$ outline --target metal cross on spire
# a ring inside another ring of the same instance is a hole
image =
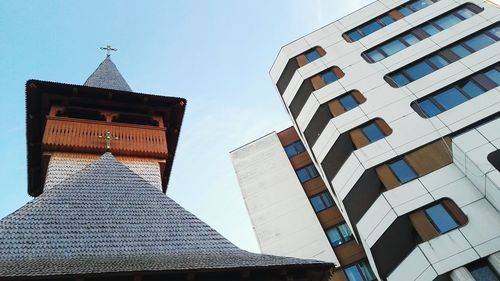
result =
[[[117,51],[117,49],[115,48],[113,48],[109,45],[105,46],[107,47],[100,47],[101,50],[106,50],[107,52],[107,56],[108,58],[111,54],[111,51]]]
[[[118,140],[119,138],[115,136],[114,137],[110,131],[106,131],[105,135],[99,134],[98,137],[100,139],[104,138],[106,141],[106,151],[110,152],[111,150],[111,141],[114,140]]]

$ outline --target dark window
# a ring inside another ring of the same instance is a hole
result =
[[[358,31],[353,31],[348,33],[349,38],[353,41],[357,41],[363,37]]]
[[[350,266],[349,266],[344,269],[344,272],[346,276],[349,281],[369,281],[376,280],[376,278],[370,266],[367,261],[363,261]]]
[[[285,150],[287,155],[289,158],[294,156],[304,151],[305,151],[305,147],[303,145],[301,141],[297,141],[284,147]]]
[[[457,57],[462,58],[472,53],[480,50],[500,40],[495,34],[497,31],[500,32],[500,27],[489,28],[487,29],[479,31],[457,43],[452,44],[445,47],[432,54],[428,55],[389,74],[384,77],[389,84],[394,87],[400,87],[419,79],[443,67],[456,60],[456,58],[450,52],[454,53]],[[444,27],[444,22],[450,22],[450,17],[445,17],[441,23]],[[460,17],[456,16],[453,17],[460,21]]]
[[[332,247],[336,247],[349,241],[354,238],[347,224],[343,223],[344,224],[341,224],[326,230],[326,233]]]
[[[328,192],[329,191],[326,191],[314,196],[309,199],[312,205],[315,212],[317,213],[322,211],[333,206],[334,206],[334,202],[331,196]]]
[[[319,53],[318,54],[317,50],[313,49],[314,50],[311,50],[305,53],[305,55],[309,62],[311,62],[315,60],[320,58],[321,57]]]
[[[431,223],[435,226],[436,230],[442,234],[454,229],[459,226],[455,220],[449,213],[444,206],[440,202],[440,204],[435,205],[424,210]]]
[[[352,95],[350,95],[350,94],[340,98],[339,101],[346,111],[347,111],[356,107],[357,107],[359,103],[354,99]]]
[[[435,27],[435,26],[431,24],[426,24],[428,25],[425,25],[421,28],[430,36],[437,34],[437,33],[441,31]]]
[[[431,117],[436,115],[442,112],[432,101],[428,100],[424,100],[420,102],[418,102],[418,104],[421,109],[425,114],[427,117]]]
[[[476,281],[500,281],[499,277],[498,276],[493,269],[489,266],[487,261],[484,259],[479,262],[472,265],[468,266],[467,267],[469,271]]]
[[[434,98],[445,110],[447,110],[456,106],[466,101],[467,100],[465,96],[456,88],[451,88],[449,89],[444,91],[436,95]]]
[[[500,86],[500,71],[499,71],[496,69],[492,69],[484,73],[488,78],[498,86],[499,84]]]
[[[478,86],[473,80],[469,81],[462,87],[462,89],[468,96],[472,98],[480,95],[485,92],[485,90]]]
[[[414,179],[418,176],[417,175],[407,162],[403,159],[402,159],[400,160],[399,160],[389,164],[389,166],[391,170],[398,179],[400,183],[405,183]]]
[[[321,77],[325,84],[327,85],[333,82],[338,80],[338,78],[332,70],[330,70],[321,74]]]
[[[372,143],[376,141],[385,137],[385,136],[378,126],[374,123],[372,123],[362,128],[361,129],[364,134],[368,139],[371,143]]]
[[[313,164],[309,165],[296,171],[298,177],[301,183],[307,182],[308,181],[318,176],[319,175]]]

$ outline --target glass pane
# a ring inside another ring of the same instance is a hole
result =
[[[387,15],[386,15],[382,17],[381,16],[380,20],[383,24],[387,26],[388,25],[394,22],[395,21],[391,16]]]
[[[368,53],[367,54],[373,62],[376,62],[383,59],[384,57],[385,59],[385,56],[377,50],[374,50]]]
[[[457,45],[453,47],[451,47],[451,51],[457,55],[458,57],[462,58],[470,54],[471,52],[463,47],[462,45]]]
[[[430,36],[431,36],[441,31],[436,28],[436,27],[431,24],[428,24],[422,27],[422,29]]]
[[[326,207],[327,208],[328,208],[334,205],[333,199],[332,198],[328,192],[324,192],[320,194],[321,197]]]
[[[405,85],[409,83],[409,81],[403,74],[399,73],[389,76],[394,81],[396,85],[400,87]]]
[[[437,68],[441,68],[449,64],[444,58],[439,55],[435,55],[429,59]]]
[[[358,31],[353,31],[349,33],[348,34],[348,35],[351,40],[352,41],[356,41],[360,39],[362,37]]]
[[[458,9],[457,14],[458,14],[464,18],[466,19],[473,16],[474,15],[476,14],[470,10],[466,8],[464,8],[459,10]]]
[[[446,29],[456,24],[461,21],[458,17],[452,14],[451,14],[444,17],[438,19],[433,22],[443,29]]]
[[[309,174],[305,168],[297,170],[297,175],[299,179],[300,182],[303,183],[309,180],[310,179],[310,175]]]
[[[440,204],[433,206],[425,210],[426,213],[432,221],[434,225],[440,233],[444,233],[458,227],[458,225],[455,221],[447,211],[441,204]]]
[[[304,168],[307,169],[307,170],[309,174],[311,179],[312,178],[317,177],[319,175],[316,169],[313,165],[310,165]]]
[[[415,11],[417,11],[426,7],[433,3],[429,0],[420,0],[415,2],[411,4],[410,3],[410,8]]]
[[[285,147],[285,149],[286,153],[289,158],[294,156],[298,154],[295,147],[293,145],[289,145]]]
[[[329,71],[322,74],[321,75],[322,78],[325,83],[325,84],[329,84],[339,79],[337,77],[333,72],[334,71]]]
[[[295,143],[294,146],[297,152],[297,153],[301,153],[301,152],[305,151],[305,148],[302,142],[300,141],[299,141]]]
[[[484,74],[491,80],[497,84],[497,86],[500,85],[500,72],[498,70],[494,69],[493,69],[491,70],[490,70],[485,73]]]
[[[403,16],[407,16],[413,13],[411,10],[406,7],[403,7],[399,9],[399,11]]]
[[[376,21],[374,21],[366,25],[361,27],[360,29],[363,33],[365,36],[370,34],[382,28],[381,24],[380,24]]]
[[[500,38],[500,27],[495,27],[489,30],[489,31],[498,38]]]
[[[405,183],[414,179],[418,176],[416,174],[413,170],[407,163],[405,160],[402,159],[393,163],[389,164],[390,168],[395,175],[401,183]]]
[[[417,38],[417,37],[410,33],[411,34],[408,34],[402,37],[402,38],[408,45],[412,45],[420,41],[421,40]]]
[[[362,274],[358,269],[356,265],[354,265],[344,269],[344,272],[349,281],[365,281],[362,275],[360,274]]]
[[[341,104],[344,108],[347,111],[354,108],[358,106],[358,102],[350,95],[348,95],[346,96],[339,99],[339,100]]]
[[[477,84],[472,81],[470,81],[466,83],[462,88],[470,97],[475,97],[480,95],[485,92],[482,88],[480,88]]]
[[[398,40],[394,40],[387,43],[380,47],[387,55],[388,56],[398,52],[406,47],[403,43]]]
[[[364,261],[359,263],[359,267],[361,271],[365,278],[365,280],[372,281],[372,280],[376,280],[376,278],[370,266],[367,262]]]
[[[452,88],[442,92],[434,97],[435,100],[446,110],[450,109],[466,101],[467,100],[465,96],[458,90],[456,88]]]
[[[406,71],[409,76],[412,80],[416,80],[434,71],[433,70],[426,62],[421,62],[407,68]]]
[[[493,39],[486,35],[482,34],[479,35],[474,37],[464,42],[465,44],[471,48],[476,51],[480,50],[496,42]]]
[[[385,137],[381,130],[380,131],[379,127],[374,123],[362,128],[363,133],[364,133],[371,143],[376,141]]]
[[[318,195],[311,198],[310,197],[310,201],[316,213],[321,211],[327,208],[324,203],[321,199],[320,195]]]
[[[484,265],[471,269],[470,270],[471,275],[472,275],[476,281],[499,281],[499,279],[496,275],[491,268],[486,265]]]
[[[337,228],[332,228],[325,231],[329,240],[332,246],[337,246],[342,244],[342,239],[339,232],[338,232]]]
[[[351,239],[352,237],[352,233],[349,228],[347,224],[343,223],[345,224],[340,225],[337,227],[345,242]]]
[[[442,112],[441,111],[441,110],[434,105],[430,100],[424,100],[418,103],[418,104],[427,117],[432,117]]]
[[[320,58],[320,57],[319,53],[315,50],[314,50],[307,52],[305,55],[307,58],[309,62],[311,62],[319,58]]]

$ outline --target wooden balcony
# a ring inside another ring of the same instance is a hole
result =
[[[48,116],[42,142],[44,151],[86,152],[87,153],[104,153],[106,150],[106,140],[101,136],[105,136],[108,131],[112,134],[113,138],[111,141],[111,152],[115,155],[140,156],[145,157],[166,158],[168,153],[165,128],[151,126],[88,120],[64,117],[52,117]]]

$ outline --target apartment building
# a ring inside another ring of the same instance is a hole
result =
[[[490,1],[426,0],[403,1],[381,0],[372,3],[283,47],[272,67],[270,74],[279,94],[318,175],[326,184],[326,188],[356,242],[364,248],[366,259],[345,264],[336,252],[327,250],[330,260],[343,267],[342,274],[336,274],[336,280],[499,280],[500,266],[500,175],[499,171],[500,145],[500,63],[500,9]],[[291,227],[287,222],[276,219],[284,227],[276,226],[273,233],[258,230],[270,213],[293,208],[283,203],[285,209],[258,209],[257,198],[250,199],[250,190],[272,187],[265,185],[264,172],[252,174],[251,165],[272,165],[253,163],[245,168],[245,157],[238,159],[234,153],[254,145],[249,145],[232,153],[233,161],[257,235],[275,239],[294,236],[286,231]],[[290,252],[301,257],[312,257],[305,249]],[[291,197],[286,188],[282,187],[282,198]],[[259,238],[263,252],[274,251],[273,247],[265,248]],[[324,228],[316,230],[311,227],[309,231],[325,234]],[[262,207],[269,200],[278,199],[262,197]]]

